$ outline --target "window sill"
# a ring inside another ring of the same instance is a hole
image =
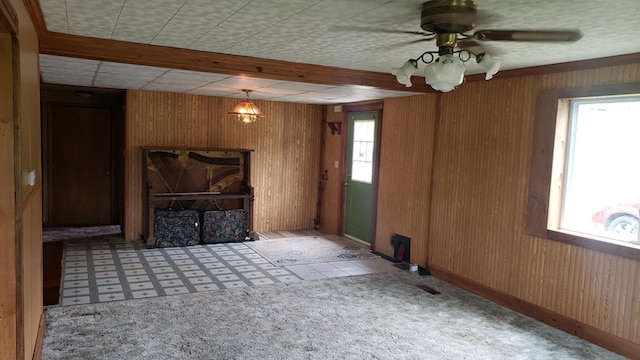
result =
[[[557,241],[590,249],[596,251],[632,259],[640,261],[640,245],[612,240],[569,231],[560,229],[549,229],[547,232],[547,239]]]

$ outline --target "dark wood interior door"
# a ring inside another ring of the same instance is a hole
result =
[[[111,110],[107,108],[97,108],[62,105],[56,105],[51,108],[50,124],[51,136],[50,160],[49,225],[104,225],[111,224],[112,204],[112,171]]]

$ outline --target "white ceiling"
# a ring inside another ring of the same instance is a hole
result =
[[[419,31],[421,0],[82,0],[39,0],[48,31],[93,37],[222,53],[387,73],[395,66],[428,50],[437,50],[434,42],[404,43],[416,39],[416,35],[367,31],[345,31],[337,26]],[[512,69],[640,52],[640,0],[607,1],[603,0],[548,0],[526,1],[504,0],[478,0],[478,8],[489,17],[475,29],[580,29],[585,35],[579,42],[567,44],[547,43],[491,42],[491,49],[504,57],[502,69]],[[241,88],[255,89],[251,98],[312,103],[341,103],[415,94],[357,86],[334,86],[299,83],[177,70],[41,55],[42,79],[47,83],[129,89],[144,89],[221,96],[242,96]],[[467,66],[467,74],[483,72],[472,61]]]

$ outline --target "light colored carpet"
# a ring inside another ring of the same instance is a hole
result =
[[[296,237],[262,240],[245,243],[273,264],[279,266],[309,264],[333,262],[357,259],[364,259],[378,257],[371,253],[368,247],[355,241],[346,238],[331,234],[324,234],[326,235]]]
[[[325,232],[320,230],[312,229],[302,229],[300,230],[285,230],[266,232],[260,232],[259,236],[261,240],[268,239],[274,239],[295,237],[312,236],[322,236],[328,234]]]
[[[60,307],[47,309],[42,359],[372,359],[616,359],[620,357],[604,349],[495,304],[433,278],[398,272],[327,279],[307,282],[242,288],[128,301]],[[440,295],[431,295],[415,285],[426,285],[441,291]]]

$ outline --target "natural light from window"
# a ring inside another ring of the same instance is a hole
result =
[[[571,101],[564,178],[560,224],[561,229],[583,233],[636,244],[640,244],[640,236],[638,231],[640,214],[640,96],[628,97],[617,98],[581,99]]]
[[[367,183],[372,183],[373,167],[373,160],[375,133],[375,120],[354,120],[354,133],[352,159],[352,175],[351,180]]]

